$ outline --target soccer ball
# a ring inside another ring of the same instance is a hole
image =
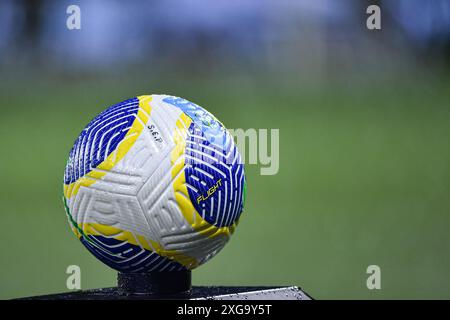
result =
[[[231,135],[213,115],[198,105],[181,98],[164,95],[145,95],[126,100],[110,107],[93,119],[80,134],[70,152],[64,175],[64,204],[70,225],[74,233],[88,250],[107,265],[121,272],[137,272],[190,270],[208,261],[222,249],[234,231],[244,206],[246,190],[245,174],[240,155]]]

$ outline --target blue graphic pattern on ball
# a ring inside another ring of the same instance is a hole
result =
[[[96,167],[114,151],[125,136],[132,125],[139,108],[139,100],[136,98],[132,98],[112,106],[101,113],[88,124],[75,142],[73,148],[71,149],[64,177],[64,183],[67,184],[73,183]],[[108,144],[101,142],[109,140]]]
[[[216,145],[220,148],[225,144],[226,140],[226,130],[218,120],[214,116],[204,109],[196,104],[182,98],[171,96],[163,99],[164,102],[171,104],[177,107],[187,114],[200,129],[203,133],[210,143],[212,143]]]
[[[146,250],[142,248],[132,244],[111,238],[100,236],[88,235],[90,236],[82,236],[80,239],[84,246],[95,256],[105,264],[121,272],[147,272],[156,270],[161,271],[175,271],[186,270],[186,268],[180,264],[167,258],[161,256],[154,252]]]
[[[189,128],[186,144],[185,176],[190,198],[196,210],[208,223],[217,227],[230,226],[238,220],[243,209],[245,188],[245,179],[244,168],[238,151],[232,137],[219,121],[208,112],[199,106],[182,98],[168,97],[164,101],[178,107],[190,117],[193,121]]]

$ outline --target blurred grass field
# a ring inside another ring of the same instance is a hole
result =
[[[72,143],[85,125],[98,113],[108,106],[130,97],[142,94],[164,93],[182,96],[210,110],[229,128],[280,128],[280,172],[274,176],[260,176],[258,166],[247,166],[248,194],[245,212],[231,241],[217,257],[193,273],[194,285],[299,285],[315,298],[450,298],[449,270],[450,182],[450,82],[447,77],[433,80],[417,78],[406,81],[377,81],[376,85],[357,81],[315,86],[302,86],[293,79],[260,77],[256,79],[232,76],[187,78],[174,76],[149,77],[142,74],[135,77],[122,76],[65,78],[58,76],[26,79],[18,77],[0,86],[0,139],[2,148],[0,198],[1,252],[0,299],[66,291],[66,266],[77,263],[82,269],[82,289],[115,285],[115,273],[92,256],[76,239],[69,229],[61,200],[63,171]],[[372,264],[380,265],[382,272],[382,290],[366,289],[366,267]]]

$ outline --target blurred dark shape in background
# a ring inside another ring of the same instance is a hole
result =
[[[450,59],[450,1],[442,0],[427,1],[413,0],[388,1],[328,0],[315,1],[297,0],[246,0],[215,1],[213,5],[194,0],[164,1],[77,1],[82,13],[82,30],[70,31],[65,26],[68,15],[65,9],[73,2],[44,0],[34,1],[16,1],[8,0],[0,2],[0,32],[1,64],[3,68],[9,65],[53,65],[58,64],[61,70],[73,72],[132,65],[157,65],[166,64],[184,68],[208,68],[226,65],[245,72],[246,68],[266,68],[283,72],[305,72],[316,77],[326,77],[342,70],[366,69],[373,70],[407,67],[421,59],[422,63],[447,64]],[[366,6],[375,3],[382,7],[382,30],[375,34],[366,28]]]

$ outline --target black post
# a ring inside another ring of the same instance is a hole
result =
[[[118,273],[118,290],[124,294],[137,295],[168,295],[187,294],[191,289],[191,271],[177,271],[175,272],[159,272],[137,273]]]

